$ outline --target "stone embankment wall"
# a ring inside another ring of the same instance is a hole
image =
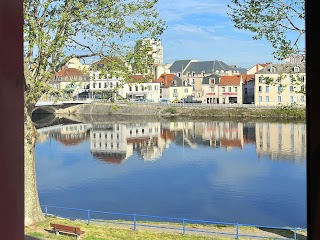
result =
[[[225,106],[221,107],[217,106],[187,106],[175,105],[141,104],[121,104],[99,103],[91,103],[89,104],[80,104],[63,109],[59,109],[54,113],[57,115],[84,115],[88,114],[95,115],[127,115],[131,116],[136,115],[144,115],[164,117],[176,116],[208,117],[230,117],[253,118],[280,118],[285,119],[289,118],[294,119],[305,119],[305,109],[303,108],[280,107],[270,108],[235,106]]]

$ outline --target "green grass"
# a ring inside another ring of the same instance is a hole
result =
[[[132,221],[120,221],[127,224],[116,224],[120,220],[110,221],[101,221],[97,222],[92,220],[89,225],[83,220],[71,220],[54,217],[48,217],[43,221],[30,227],[25,227],[25,234],[31,236],[38,237],[44,239],[74,240],[75,236],[71,235],[61,234],[57,236],[51,231],[50,223],[58,223],[78,227],[86,233],[80,237],[84,240],[141,240],[194,240],[211,239],[220,240],[235,239],[235,235],[221,235],[187,231],[185,235],[182,234],[182,223],[159,222],[139,221],[137,222],[138,226],[136,231],[133,230]],[[267,234],[280,234],[276,237],[293,237],[293,232],[286,230],[270,230],[266,229],[262,230],[254,227],[240,227],[239,230],[240,234],[267,236]],[[231,234],[235,234],[235,226],[203,224],[195,224],[187,223],[186,226],[187,230],[202,230],[214,232],[227,232]],[[176,228],[179,230],[174,230],[151,227],[143,227],[138,225],[140,224],[145,224],[153,226],[163,226]],[[303,240],[306,233],[302,231],[300,233]],[[241,238],[238,239],[248,240],[249,238]],[[267,239],[275,239],[271,237]],[[258,239],[256,238],[250,238],[251,239]]]
[[[47,217],[45,220],[33,226],[27,227],[25,229],[25,234],[27,235],[44,238],[45,239],[57,239],[64,240],[75,239],[75,237],[71,235],[59,234],[61,235],[57,236],[53,233],[45,230],[50,230],[50,223],[57,223],[80,227],[80,229],[86,231],[85,235],[81,235],[81,239],[86,240],[112,240],[119,239],[128,240],[132,239],[137,240],[139,239],[144,240],[164,240],[169,239],[176,240],[182,239],[186,240],[193,239],[197,240],[206,239],[229,239],[227,238],[217,238],[213,236],[204,236],[191,234],[187,234],[183,235],[180,233],[171,233],[167,230],[157,231],[152,230],[138,229],[134,232],[132,227],[121,227],[111,226],[111,224],[107,224],[99,223],[100,224],[91,223],[88,225],[85,221],[64,219],[52,217]],[[157,225],[162,223],[151,223]],[[167,224],[166,222],[161,224]]]

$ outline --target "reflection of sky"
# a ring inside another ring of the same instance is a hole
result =
[[[66,146],[52,139],[36,145],[36,165],[39,196],[41,204],[71,207],[75,207],[105,211],[146,214],[153,215],[243,223],[280,226],[306,227],[306,189],[305,162],[283,161],[279,160],[273,161],[265,157],[257,157],[255,145],[246,145],[241,149],[237,148],[227,151],[223,148],[212,148],[199,145],[194,149],[171,143],[169,148],[165,149],[158,161],[146,162],[136,152],[126,161],[119,165],[107,164],[93,158],[90,153],[90,141],[85,141],[75,146]]]

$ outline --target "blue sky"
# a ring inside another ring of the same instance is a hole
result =
[[[264,40],[253,40],[253,33],[235,28],[227,13],[231,10],[227,6],[229,0],[160,0],[156,6],[161,18],[166,21],[168,27],[161,39],[164,50],[164,63],[172,63],[176,60],[194,59],[199,61],[214,60],[219,60],[224,62],[229,65],[235,65],[239,67],[249,68],[258,63],[275,62],[280,62],[272,57],[273,48],[270,43]]]

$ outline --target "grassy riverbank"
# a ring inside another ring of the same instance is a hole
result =
[[[175,223],[143,222],[138,222],[137,224],[143,224],[148,226],[138,226],[136,231],[133,230],[132,222],[126,222],[129,224],[117,224],[110,222],[92,222],[88,225],[86,221],[78,220],[72,220],[53,217],[47,217],[44,221],[32,226],[25,227],[25,235],[37,237],[41,239],[57,239],[62,240],[75,239],[75,236],[61,234],[57,237],[51,230],[50,223],[57,223],[80,227],[80,229],[85,231],[85,234],[81,236],[81,239],[88,240],[114,240],[119,239],[128,240],[132,239],[151,240],[157,240],[170,239],[177,240],[181,239],[185,240],[192,239],[196,240],[201,239],[210,239],[221,240],[234,239],[235,235],[217,234],[210,234],[202,232],[196,232],[188,231],[188,229],[201,230],[215,232],[235,234],[235,226],[217,225],[186,224],[187,233],[183,235],[181,229],[181,224]],[[268,237],[264,239],[289,238],[293,238],[293,232],[289,230],[270,229],[266,229],[251,227],[239,227],[239,234],[248,235],[261,236]],[[297,240],[307,240],[306,231],[297,231]],[[155,228],[155,226],[164,226],[170,228],[177,228],[177,230],[160,228]],[[238,239],[258,239],[251,237],[241,237]]]

